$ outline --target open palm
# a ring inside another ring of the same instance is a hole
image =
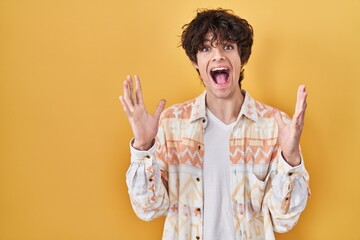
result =
[[[280,147],[286,160],[290,165],[295,166],[301,162],[299,145],[302,131],[304,126],[304,121],[307,104],[306,100],[307,94],[305,86],[301,85],[298,89],[297,96],[295,111],[290,123],[286,124],[282,119],[280,112],[276,111],[275,115],[274,115],[277,122],[279,131],[278,134],[278,139]]]
[[[133,88],[133,84],[131,76],[127,76],[126,80],[124,80],[124,96],[119,97],[123,107],[123,109],[127,116],[133,132],[134,138],[133,147],[140,150],[147,150],[152,146],[152,142],[156,135],[158,130],[158,124],[161,112],[162,112],[165,106],[166,102],[165,100],[161,100],[158,105],[154,114],[149,114],[146,109],[143,99],[140,81],[139,77],[135,75],[135,94]]]

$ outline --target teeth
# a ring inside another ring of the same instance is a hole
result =
[[[221,67],[215,68],[210,71],[223,71],[226,70],[224,71],[228,70],[228,68]]]

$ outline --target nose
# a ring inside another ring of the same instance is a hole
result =
[[[212,60],[215,61],[224,60],[225,58],[224,51],[225,50],[220,47],[218,46],[213,49],[213,53]]]

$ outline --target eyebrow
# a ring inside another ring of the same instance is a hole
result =
[[[214,40],[212,41],[208,39],[206,39],[201,45],[201,47],[205,46],[209,46],[209,45],[213,46],[214,44],[219,45],[224,45],[233,44],[233,45],[235,44],[236,46],[236,42],[228,41],[230,40],[222,40],[224,41]]]

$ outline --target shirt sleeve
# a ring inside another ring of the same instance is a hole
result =
[[[296,225],[301,213],[305,208],[310,191],[308,183],[309,181],[309,176],[305,168],[303,159],[301,155],[301,164],[297,166],[293,167],[288,164],[283,157],[279,150],[277,160],[277,165],[274,176],[271,182],[271,186],[269,200],[269,209],[271,213],[274,230],[277,232],[286,232]]]
[[[156,143],[147,151],[140,151],[133,148],[131,144],[133,139],[130,144],[131,159],[131,163],[126,174],[126,181],[132,206],[137,216],[142,220],[149,221],[153,219],[166,214],[169,207],[169,199],[166,187],[167,182],[162,179],[162,171],[157,163],[156,152]]]

